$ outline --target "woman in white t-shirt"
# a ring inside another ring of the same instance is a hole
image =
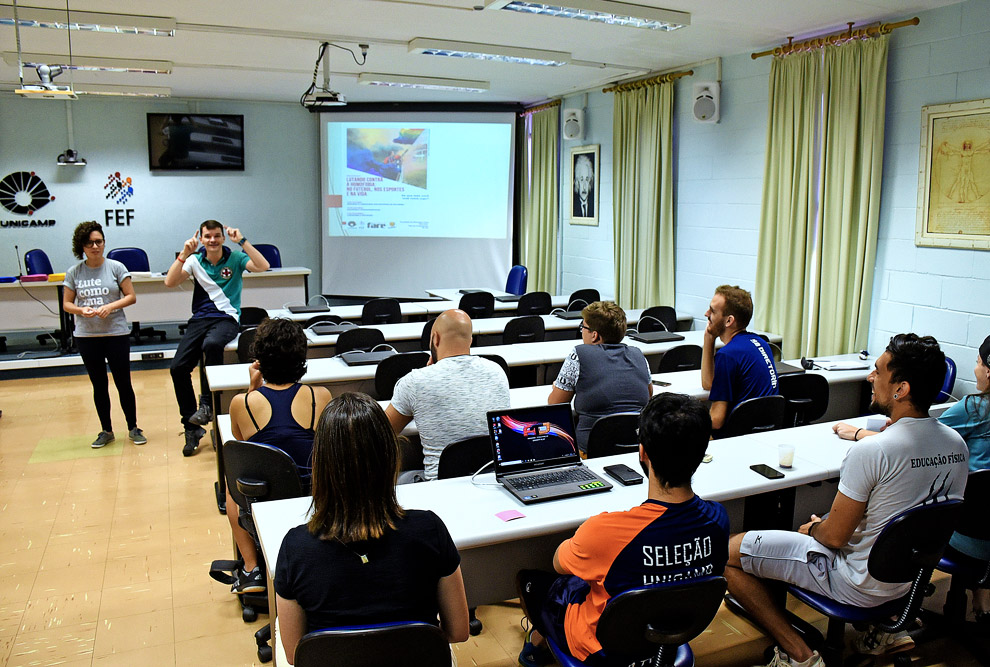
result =
[[[63,305],[65,311],[76,316],[73,336],[93,386],[94,399],[102,430],[91,445],[93,449],[102,447],[115,440],[111,420],[107,373],[107,365],[113,377],[127,424],[129,438],[137,445],[144,444],[148,441],[137,424],[135,395],[130,381],[129,352],[129,327],[122,309],[137,302],[129,272],[122,263],[104,258],[105,240],[102,225],[93,221],[79,223],[75,229],[72,242],[73,254],[82,261],[67,270],[64,282]]]

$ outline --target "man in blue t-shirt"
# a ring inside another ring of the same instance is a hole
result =
[[[745,330],[752,316],[753,306],[750,293],[738,286],[722,285],[717,288],[706,313],[708,324],[705,331],[701,370],[703,388],[709,391],[709,399],[713,430],[717,433],[724,425],[730,413],[737,404],[748,399],[777,394],[777,374],[770,346],[764,339]],[[716,354],[715,347],[716,337],[724,344]]]
[[[206,365],[222,365],[224,347],[239,334],[240,305],[243,271],[259,272],[268,271],[269,264],[257,249],[248,242],[237,228],[227,227],[226,234],[244,250],[232,251],[224,246],[224,226],[214,220],[207,220],[201,224],[196,234],[186,242],[165,276],[165,287],[176,287],[191,276],[194,280],[191,319],[176,351],[170,370],[185,436],[184,457],[194,454],[205,431],[202,427],[212,418],[206,373],[201,374],[201,394],[198,410],[190,373],[204,355]]]

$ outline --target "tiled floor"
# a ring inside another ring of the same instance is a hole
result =
[[[126,440],[122,414],[115,408],[114,419],[120,440],[97,452],[87,446],[99,429],[86,376],[0,381],[0,599],[0,665],[258,665],[252,634],[268,617],[245,625],[238,604],[226,587],[210,579],[207,573],[211,560],[230,557],[232,550],[228,523],[216,510],[214,501],[215,457],[207,444],[192,459],[181,456],[182,439],[167,369],[133,373],[139,408],[139,421],[150,442],[138,448]],[[523,637],[518,604],[508,602],[478,609],[486,631],[456,648],[459,665],[513,666]],[[707,632],[693,643],[700,665],[755,665],[767,643],[758,630],[723,609]],[[937,642],[920,650],[912,665],[977,665],[966,653],[947,642]]]

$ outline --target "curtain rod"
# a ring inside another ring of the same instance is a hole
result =
[[[519,113],[519,117],[525,117],[537,112],[556,107],[561,105],[562,102],[559,98],[546,103],[527,108]]]
[[[810,39],[794,43],[792,37],[788,37],[788,43],[769,50],[750,54],[753,60],[769,55],[778,56],[785,56],[795,52],[820,48],[829,45],[836,45],[854,39],[872,38],[882,34],[887,34],[898,28],[918,25],[920,21],[919,17],[897,22],[875,25],[864,28],[853,30],[854,22],[849,22],[847,30],[829,35]]]
[[[686,76],[690,76],[694,74],[694,70],[684,70],[686,71],[672,72],[631,82],[619,84],[601,89],[603,93],[614,92],[622,92],[669,82]]]

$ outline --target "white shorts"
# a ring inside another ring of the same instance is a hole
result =
[[[842,603],[864,607],[872,607],[891,600],[890,596],[879,597],[863,593],[844,578],[837,570],[838,557],[836,552],[822,545],[812,537],[793,531],[766,530],[762,531],[750,531],[744,534],[740,547],[741,566],[744,571],[757,577],[782,581]]]

